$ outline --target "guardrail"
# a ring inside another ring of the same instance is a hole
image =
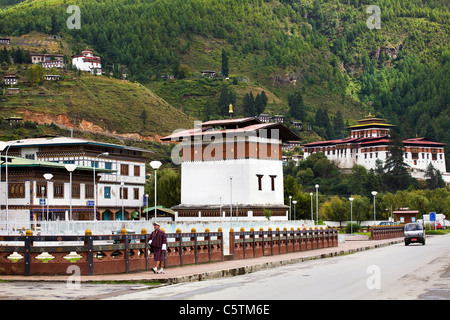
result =
[[[119,235],[92,235],[88,229],[84,236],[34,236],[29,229],[25,235],[19,236],[0,236],[0,274],[19,275],[48,275],[67,274],[69,266],[74,265],[80,267],[80,275],[108,274],[150,270],[154,255],[149,252],[149,235],[144,228],[140,234],[126,234],[126,230]],[[223,232],[215,232],[167,233],[168,244],[165,256],[165,267],[172,266],[223,260]]]
[[[399,225],[401,226],[375,226],[371,227],[371,240],[379,240],[391,238],[402,237],[404,236],[404,225]]]
[[[338,229],[292,230],[246,231],[242,230],[238,232],[230,230],[229,242],[230,254],[234,255],[234,259],[244,259],[270,255],[281,254],[290,252],[311,250],[330,247],[334,247],[338,246]]]

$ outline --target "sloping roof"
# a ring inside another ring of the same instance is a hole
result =
[[[278,138],[283,141],[293,141],[300,140],[300,137],[292,131],[280,123],[264,123],[254,117],[245,118],[224,120],[216,120],[204,122],[199,127],[178,132],[160,139],[163,141],[179,141],[183,139],[189,139],[208,136],[215,136],[220,135],[224,136],[228,135],[245,136],[254,133],[257,135],[261,134],[263,130],[267,130],[267,136],[269,139],[274,130],[278,130]]]
[[[67,164],[62,163],[34,160],[22,158],[20,157],[8,156],[8,168],[21,167],[33,167],[52,168],[61,169],[65,170],[65,165]],[[117,170],[99,168],[95,168],[97,173],[113,173]],[[94,168],[89,166],[76,166],[76,170],[90,171],[94,171]],[[5,167],[6,155],[2,154],[0,157],[1,161],[0,162],[2,167]]]
[[[416,138],[408,139],[403,141],[403,144],[412,145],[421,145],[438,146],[444,146],[448,144],[436,142],[431,141],[424,137],[419,137],[421,138]]]
[[[41,138],[34,138],[18,140],[10,141],[6,141],[7,145],[11,145],[11,148],[22,147],[35,147],[39,146],[62,145],[89,145],[109,147],[134,151],[153,153],[153,151],[151,151],[139,148],[108,143],[78,138],[67,137],[57,136],[59,137]]]

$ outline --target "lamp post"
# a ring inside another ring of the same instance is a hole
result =
[[[373,191],[371,192],[374,198],[374,226],[375,224],[376,216],[376,212],[375,203],[376,205],[375,201],[375,198],[377,194],[377,191]]]
[[[96,209],[97,195],[96,178],[95,174],[96,168],[97,158],[102,155],[104,156],[108,156],[110,154],[107,152],[103,152],[105,153],[98,154],[95,159],[94,161],[93,168],[93,174],[94,192],[94,221],[96,221]]]
[[[314,221],[313,216],[313,194],[311,191],[310,195],[311,199],[311,220]]]
[[[53,177],[53,175],[49,173],[47,173],[43,175],[47,182],[47,220],[46,218],[47,222],[49,218],[49,182]]]
[[[162,164],[160,161],[152,161],[151,160],[150,165],[155,171],[155,203],[154,214],[154,218],[156,221],[157,213],[157,170],[159,169]]]
[[[292,218],[291,211],[291,207],[292,197],[290,194],[289,199],[289,220],[293,219]]]
[[[149,195],[147,194],[144,195],[144,196],[146,200],[145,205],[146,203],[146,220],[148,220],[148,199]]]
[[[1,195],[1,152],[7,147],[7,143],[3,141],[0,141],[0,197]],[[0,207],[1,209],[1,205]]]
[[[316,225],[318,225],[318,193],[319,185],[317,184],[315,185],[316,191]]]
[[[120,185],[121,185],[121,190],[122,206],[122,211],[121,209],[122,216],[122,220],[124,220],[124,182],[122,181]]]
[[[350,197],[349,200],[351,203],[351,234],[353,234],[353,230],[352,226],[353,228],[352,215],[352,203],[354,199],[353,197]]]
[[[294,205],[294,217],[293,215],[294,219],[292,220],[295,220],[296,214],[296,205],[297,201],[295,200],[292,201],[292,202]]]
[[[74,164],[66,164],[65,167],[68,172],[69,170],[70,182],[70,189],[69,194],[70,204],[70,208],[69,215],[71,221],[73,217],[72,216],[72,173],[76,168],[77,166]]]
[[[42,199],[41,197],[42,203],[42,220],[44,220],[44,214],[45,202],[44,204],[45,196],[45,187],[43,186],[41,187]]]

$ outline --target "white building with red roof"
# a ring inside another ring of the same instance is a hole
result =
[[[322,152],[326,155],[328,159],[335,162],[339,168],[352,168],[355,164],[363,166],[369,170],[375,169],[377,160],[381,160],[384,164],[388,156],[389,133],[390,129],[393,125],[387,124],[385,119],[376,118],[370,114],[364,119],[358,120],[358,124],[350,127],[351,131],[350,137],[342,139],[319,141],[303,145],[304,153],[304,157],[306,158],[313,153]],[[430,163],[444,175],[446,171],[444,147],[447,144],[431,141],[423,137],[404,140],[404,159],[406,164],[410,166],[413,176],[418,177],[423,177],[423,173]]]
[[[102,75],[101,57],[94,55],[92,51],[88,49],[81,51],[81,54],[72,56],[72,65],[76,67],[78,70],[85,71],[89,72],[96,75]]]
[[[219,221],[230,218],[230,209],[239,220],[265,220],[264,208],[272,211],[272,220],[287,220],[290,207],[284,204],[282,154],[282,141],[300,140],[297,135],[280,123],[263,123],[255,117],[238,119],[216,120],[200,123],[193,129],[177,132],[160,140],[165,141],[181,142],[172,150],[172,160],[176,163],[181,165],[181,204],[173,208],[176,221],[213,220]]]

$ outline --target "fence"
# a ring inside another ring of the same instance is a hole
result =
[[[402,225],[398,226],[373,226],[371,229],[371,240],[379,240],[391,238],[402,237],[404,236],[404,227],[405,226]]]
[[[17,236],[0,236],[0,242],[8,244],[0,246],[0,274],[48,275],[67,274],[69,265],[79,266],[81,275],[108,274],[149,270],[153,261],[153,254],[149,253],[149,247],[148,242],[149,236],[144,229],[141,234],[126,234],[126,230],[122,230],[122,235],[91,235],[90,231],[86,229],[86,234],[82,236],[33,236],[31,231],[27,231],[27,235]],[[172,266],[197,263],[219,261],[223,261],[223,232],[215,232],[167,233],[168,244],[165,259],[165,266]]]
[[[234,255],[234,259],[244,259],[258,257],[268,255],[272,255],[298,251],[303,251],[338,246],[338,231],[334,229],[295,230],[257,231],[246,231],[242,230],[239,232],[230,231],[229,242],[230,254]]]

